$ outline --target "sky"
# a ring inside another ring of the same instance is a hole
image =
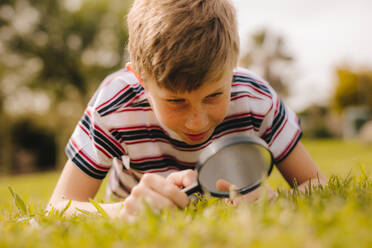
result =
[[[287,45],[287,49],[295,57],[294,66],[296,77],[290,84],[292,95],[285,101],[292,109],[299,111],[311,104],[326,104],[333,90],[335,78],[335,67],[346,64],[356,68],[363,66],[372,67],[372,0],[314,0],[310,1],[300,0],[232,0],[237,10],[241,45],[247,44],[247,37],[253,33],[264,28],[283,36]]]

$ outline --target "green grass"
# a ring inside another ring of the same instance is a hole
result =
[[[97,215],[84,216],[84,215],[67,218],[61,217],[57,214],[47,217],[43,210],[58,178],[58,172],[26,176],[0,178],[0,247],[249,247],[372,247],[372,181],[371,177],[372,165],[372,147],[363,147],[354,142],[344,142],[332,140],[323,141],[306,141],[305,144],[319,166],[330,180],[326,189],[315,188],[305,194],[296,193],[289,195],[284,193],[288,187],[276,170],[267,182],[280,192],[277,201],[271,202],[263,195],[257,203],[235,207],[215,198],[204,198],[189,205],[186,209],[165,211],[160,214],[153,213],[149,210],[142,215],[136,223],[127,223],[121,220],[113,220]],[[27,207],[27,211],[23,210],[19,200],[15,203],[8,189],[9,184],[23,199]],[[103,200],[103,187],[95,200]]]

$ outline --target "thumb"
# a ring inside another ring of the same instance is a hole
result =
[[[219,191],[229,191],[231,186],[231,184],[227,181],[223,179],[219,179],[218,181],[217,179],[216,185],[216,189]]]

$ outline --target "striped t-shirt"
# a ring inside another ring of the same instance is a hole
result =
[[[258,136],[266,142],[274,157],[275,164],[281,162],[296,144],[302,134],[297,116],[281,100],[269,84],[249,71],[241,68],[236,68],[232,79],[231,98],[226,117],[215,129],[211,137],[203,143],[195,145],[190,145],[180,140],[176,133],[169,129],[157,120],[147,99],[145,91],[133,73],[124,69],[110,75],[105,79],[93,97],[76,127],[66,147],[66,153],[73,163],[90,176],[102,180],[111,168],[107,190],[107,194],[114,198],[121,199],[129,195],[131,190],[138,182],[143,173],[158,173],[165,176],[172,172],[187,169],[194,168],[196,164],[201,151],[215,141],[225,136],[248,135]],[[113,163],[114,158],[118,159],[124,163]]]

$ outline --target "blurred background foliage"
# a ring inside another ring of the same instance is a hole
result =
[[[122,62],[126,60],[124,50],[127,38],[127,32],[125,26],[125,17],[131,1],[115,0],[96,0],[92,1],[74,0],[1,0],[0,5],[0,130],[0,172],[19,172],[43,169],[63,164],[66,158],[63,154],[64,146],[76,123],[95,89],[105,76],[122,66]]]
[[[63,166],[65,162],[64,147],[91,96],[101,81],[109,74],[122,67],[128,59],[125,50],[128,35],[124,19],[132,0],[0,0],[0,174],[28,172],[50,169]],[[347,66],[335,67],[335,91],[331,93],[329,105],[313,105],[299,113],[306,136],[312,138],[339,137],[343,135],[343,112],[349,107],[362,106],[370,111],[372,107],[372,70],[368,69],[359,70],[351,69]],[[284,37],[267,29],[261,29],[248,38],[247,44],[242,44],[242,54],[240,64],[263,76],[279,93],[284,99],[291,94],[290,89],[292,79],[297,76],[294,67],[296,57],[287,46]]]
[[[366,69],[361,68],[356,70],[352,70],[346,67],[336,69],[337,77],[337,81],[334,95],[332,100],[335,107],[337,111],[342,112],[345,108],[353,106],[364,106],[370,111],[372,111],[372,70],[366,68]]]

